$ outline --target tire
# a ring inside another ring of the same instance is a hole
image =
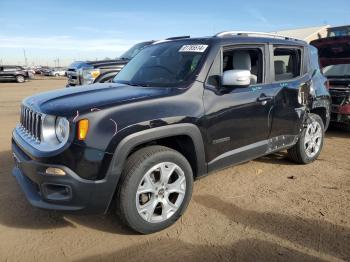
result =
[[[298,141],[292,148],[288,149],[288,155],[291,160],[299,164],[307,164],[312,162],[316,160],[320,154],[322,150],[324,140],[324,136],[325,132],[323,122],[320,116],[316,114],[310,113],[306,122],[307,126],[304,128]]]
[[[22,75],[17,75],[16,78],[16,82],[19,83],[24,83],[25,81],[25,77]]]
[[[58,77],[59,75],[60,74],[55,74],[55,77]]]
[[[183,214],[187,207],[191,198],[193,185],[193,175],[191,167],[185,157],[175,150],[162,146],[150,146],[141,149],[132,154],[127,160],[123,171],[119,188],[117,194],[117,213],[123,222],[132,229],[137,232],[144,234],[148,234],[159,231],[168,227],[177,221],[178,218]],[[161,178],[165,179],[167,172],[170,176],[165,185],[161,186]],[[183,193],[169,192],[175,190],[176,185],[180,185],[178,191]],[[172,173],[168,170],[174,170]],[[171,202],[172,205],[166,204]]]

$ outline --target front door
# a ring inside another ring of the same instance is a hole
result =
[[[273,104],[273,90],[270,89],[270,85],[265,84],[265,74],[269,61],[265,45],[255,46],[233,47],[224,47],[217,56],[212,66],[205,84],[204,99],[204,105],[206,112],[205,125],[207,132],[207,144],[206,157],[208,161],[208,167],[209,171],[232,164],[242,162],[262,155],[266,152],[268,139],[271,126],[271,111]],[[224,88],[220,85],[220,81],[223,71],[237,69],[250,70],[252,75],[251,79],[251,83],[250,87]]]

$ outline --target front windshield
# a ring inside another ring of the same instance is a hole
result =
[[[120,73],[116,75],[113,82],[134,85],[146,86],[169,87],[179,86],[191,78],[198,67],[203,57],[207,50],[208,45],[195,43],[192,44],[184,41],[180,41],[176,42],[166,42],[150,46],[144,49],[122,69]]]
[[[323,68],[323,74],[327,77],[331,77],[346,78],[350,78],[350,64],[338,64],[336,65],[330,65]]]
[[[143,43],[139,43],[133,46],[124,53],[118,58],[122,59],[125,59],[130,60],[140,52],[143,48],[151,43],[152,42],[141,42]]]

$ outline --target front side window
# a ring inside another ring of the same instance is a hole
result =
[[[222,72],[229,70],[249,70],[251,73],[251,85],[263,83],[263,54],[261,48],[238,48],[232,49],[224,50],[221,57],[221,51],[217,56],[214,61],[208,75],[207,82],[208,85],[216,87],[220,87],[221,76]]]
[[[275,81],[284,81],[291,80],[291,79],[299,77],[301,74],[301,53],[300,49],[294,48],[275,48],[274,50],[274,54],[273,58],[275,71]]]
[[[208,45],[200,43],[185,41],[178,42],[165,42],[149,46],[144,49],[129,62],[114,79],[113,82],[134,85],[146,86],[169,87],[174,87],[179,86],[190,80],[194,76],[208,49]]]

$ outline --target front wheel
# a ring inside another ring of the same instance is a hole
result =
[[[192,195],[193,179],[193,175],[191,167],[186,158],[176,151],[166,147],[160,146],[151,146],[140,149],[129,157],[122,175],[122,181],[117,196],[117,211],[122,220],[130,227],[134,230],[140,233],[147,234],[159,231],[172,225],[183,213],[187,207]]]
[[[323,146],[324,138],[324,125],[322,120],[320,116],[316,114],[310,113],[307,120],[306,126],[303,130],[297,144],[288,150],[288,155],[291,160],[297,163],[302,164],[307,164],[312,162],[317,159],[321,152]]]
[[[22,83],[25,82],[25,77],[22,75],[18,75],[17,77],[16,75],[16,80],[18,83]]]

